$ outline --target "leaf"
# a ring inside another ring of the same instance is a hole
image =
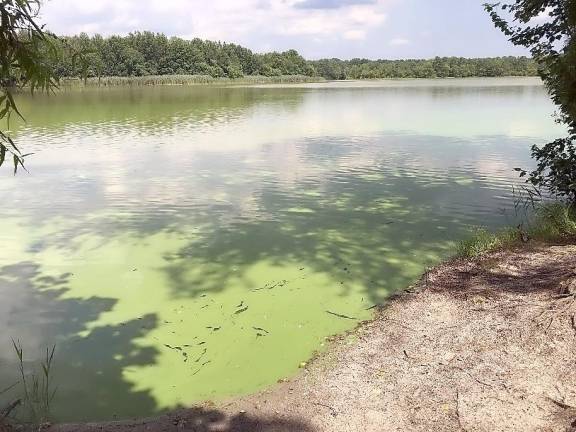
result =
[[[19,159],[17,155],[13,155],[14,171],[14,175],[16,175],[18,167],[19,161]]]
[[[18,109],[16,104],[10,91],[6,92],[6,95],[9,101],[10,101],[11,109],[18,114],[19,117],[24,121],[25,121],[25,119]]]

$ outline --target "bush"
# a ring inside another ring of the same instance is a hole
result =
[[[532,146],[532,156],[537,162],[537,168],[529,174],[527,181],[538,188],[544,188],[557,197],[564,198],[576,204],[576,136],[568,138],[558,139],[540,148],[536,146]],[[526,176],[527,171],[517,168],[521,177]]]

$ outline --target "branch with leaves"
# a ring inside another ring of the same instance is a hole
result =
[[[527,48],[539,65],[539,73],[559,111],[557,115],[557,121],[567,126],[569,134],[566,138],[559,139],[542,147],[532,146],[532,156],[537,162],[537,168],[529,173],[522,169],[517,169],[522,176],[527,176],[527,182],[537,187],[545,188],[553,195],[567,199],[576,205],[576,40],[576,0],[516,0],[512,2],[489,4],[484,5],[493,22],[509,39],[513,44]]]
[[[58,80],[51,65],[53,61],[59,54],[54,41],[58,38],[36,23],[36,21],[41,4],[40,0],[0,0],[0,119],[9,127],[11,115],[15,114],[23,119],[14,99],[14,94],[18,91],[25,88],[31,91],[49,91],[58,87]],[[7,160],[12,159],[15,174],[20,166],[24,169],[24,158],[30,154],[23,154],[6,131],[0,131],[0,167]],[[80,53],[73,53],[74,58],[81,58]]]

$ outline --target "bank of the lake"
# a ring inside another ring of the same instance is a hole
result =
[[[576,412],[576,372],[573,368],[576,302],[576,246],[573,238],[550,244],[532,243],[510,250],[493,252],[472,260],[459,259],[442,264],[429,272],[414,286],[393,298],[377,312],[374,319],[363,323],[347,334],[330,339],[330,348],[303,369],[299,375],[258,394],[217,404],[208,403],[192,408],[179,410],[158,418],[111,423],[60,425],[46,429],[51,432],[199,431],[204,432],[312,432],[405,430],[410,431],[511,431],[572,430]]]

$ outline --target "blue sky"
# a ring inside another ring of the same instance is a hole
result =
[[[512,46],[500,32],[495,29],[482,7],[483,0],[198,0],[49,0],[43,5],[42,19],[50,29],[60,34],[72,34],[81,32],[109,34],[125,34],[135,30],[149,30],[186,38],[196,37],[238,43],[259,52],[275,50],[280,51],[293,48],[308,58],[336,57],[345,58],[361,57],[372,58],[427,58],[437,56],[454,56],[477,57],[526,54],[523,50]]]

